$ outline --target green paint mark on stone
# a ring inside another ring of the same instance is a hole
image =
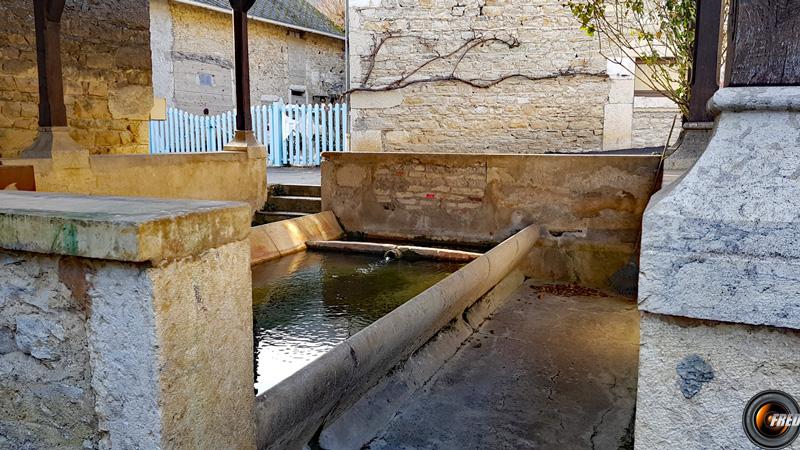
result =
[[[64,249],[68,254],[72,255],[76,255],[78,252],[77,227],[73,224],[65,224],[63,228],[63,245]]]
[[[63,252],[70,255],[77,255],[78,250],[77,227],[73,224],[64,224],[58,231],[54,237],[53,242],[50,249],[54,252]]]

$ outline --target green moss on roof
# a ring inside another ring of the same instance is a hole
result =
[[[261,18],[289,25],[344,37],[342,30],[329,20],[326,16],[305,0],[257,0],[249,12],[249,16]],[[193,0],[196,2],[219,8],[230,10],[230,3],[226,0]]]

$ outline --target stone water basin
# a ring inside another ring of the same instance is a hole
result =
[[[274,386],[340,343],[462,267],[463,263],[429,260],[389,260],[380,255],[305,251],[252,267],[253,289],[255,388],[259,394]]]

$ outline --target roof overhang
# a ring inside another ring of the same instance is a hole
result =
[[[345,36],[335,34],[313,29],[263,18],[256,16],[248,15],[248,18],[258,22],[261,22],[298,31],[311,33],[324,36],[343,41],[346,40]],[[232,10],[218,7],[192,0],[175,0],[176,2],[227,14],[232,15]]]

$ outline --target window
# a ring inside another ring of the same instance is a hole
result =
[[[290,91],[290,100],[289,98],[291,104],[302,104],[306,103],[306,93],[304,89],[298,88],[291,88]]]
[[[202,72],[198,74],[198,81],[201,86],[205,86],[212,87],[215,85],[214,81],[214,75],[208,73],[204,73]]]
[[[312,103],[319,104],[325,104],[332,103],[335,101],[333,96],[314,96],[312,99]]]
[[[661,90],[654,89],[646,82],[652,75],[653,69],[641,60],[637,60],[635,68],[634,93],[635,96],[653,97],[660,97],[665,95]],[[669,63],[669,58],[664,58],[661,64],[665,65]],[[672,69],[668,69],[673,71],[672,78],[677,78],[677,73]],[[677,82],[673,87],[677,88]]]

